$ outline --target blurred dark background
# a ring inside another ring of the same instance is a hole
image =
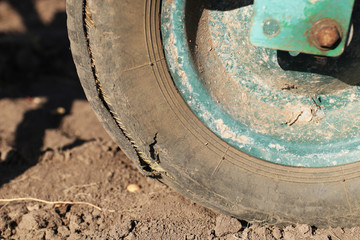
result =
[[[75,99],[85,99],[77,77],[75,67],[72,60],[66,26],[65,0],[0,0],[0,99],[26,99],[32,107],[24,113],[21,121],[17,126],[12,139],[4,137],[7,122],[2,121],[0,128],[0,145],[12,146],[10,150],[0,149],[0,186],[14,178],[30,167],[36,164],[39,160],[48,150],[43,148],[43,140],[46,129],[58,128],[62,120],[70,111]],[[21,109],[4,107],[0,106],[0,116],[6,117]]]

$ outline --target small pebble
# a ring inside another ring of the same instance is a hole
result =
[[[33,101],[34,104],[38,105],[42,103],[44,101],[39,97],[34,97],[32,101]]]
[[[220,215],[216,217],[216,225],[214,229],[215,230],[215,234],[217,237],[221,237],[226,235],[236,233],[240,231],[242,227],[241,223],[236,219],[226,215],[220,214]]]
[[[56,109],[56,113],[59,115],[61,115],[65,114],[66,111],[65,108],[61,107],[59,107]]]
[[[277,240],[282,238],[282,234],[280,229],[276,227],[272,230],[272,233],[273,237]]]
[[[302,235],[308,235],[309,238],[312,234],[311,233],[311,227],[308,225],[304,224],[300,224],[296,226],[295,229],[296,231]]]
[[[37,210],[39,210],[40,206],[37,204],[30,204],[25,207],[27,208],[29,212]]]
[[[136,192],[140,190],[140,187],[138,185],[134,184],[129,184],[127,187],[127,191],[130,192]]]

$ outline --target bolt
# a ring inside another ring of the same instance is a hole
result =
[[[310,31],[309,41],[316,47],[319,49],[324,51],[331,50],[335,49],[339,44],[341,42],[342,36],[341,26],[334,20],[329,18],[324,18],[326,19],[321,19],[314,23]]]
[[[269,37],[273,37],[279,34],[280,30],[280,26],[278,21],[274,19],[268,19],[264,21],[263,26],[263,31],[265,35]]]
[[[316,37],[321,47],[325,48],[334,49],[336,45],[336,44],[340,38],[340,35],[336,27],[334,26],[326,26],[321,29],[318,32]]]

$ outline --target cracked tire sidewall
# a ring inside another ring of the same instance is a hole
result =
[[[277,165],[260,160],[245,154],[227,144],[205,127],[190,110],[177,91],[168,72],[161,44],[159,21],[160,0],[126,0],[122,1],[68,0],[67,7],[69,36],[74,60],[84,90],[91,105],[107,131],[119,145],[128,157],[133,160],[140,170],[150,176],[156,177],[191,199],[209,208],[252,222],[281,225],[289,223],[304,223],[319,226],[333,226],[350,227],[358,224],[360,193],[360,164],[356,163],[337,167],[325,168],[296,168]]]

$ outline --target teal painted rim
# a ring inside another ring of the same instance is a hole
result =
[[[225,9],[215,7],[204,10],[200,20],[197,24],[204,24],[197,28],[196,40],[191,39],[188,32],[190,19],[185,0],[165,0],[162,5],[161,22],[161,29],[166,59],[172,76],[176,85],[184,99],[195,114],[208,128],[225,141],[239,150],[261,159],[278,164],[297,167],[325,167],[341,165],[358,161],[360,156],[360,113],[359,104],[360,94],[358,82],[348,82],[337,79],[344,77],[344,72],[339,71],[338,76],[323,75],[315,72],[304,72],[293,70],[285,70],[279,63],[283,55],[286,66],[286,59],[292,57],[288,54],[269,49],[255,47],[247,44],[249,31],[248,27],[252,13],[252,5]],[[348,75],[352,79],[360,75],[352,70]],[[226,0],[216,3],[226,5]],[[357,56],[351,64],[357,63]]]

